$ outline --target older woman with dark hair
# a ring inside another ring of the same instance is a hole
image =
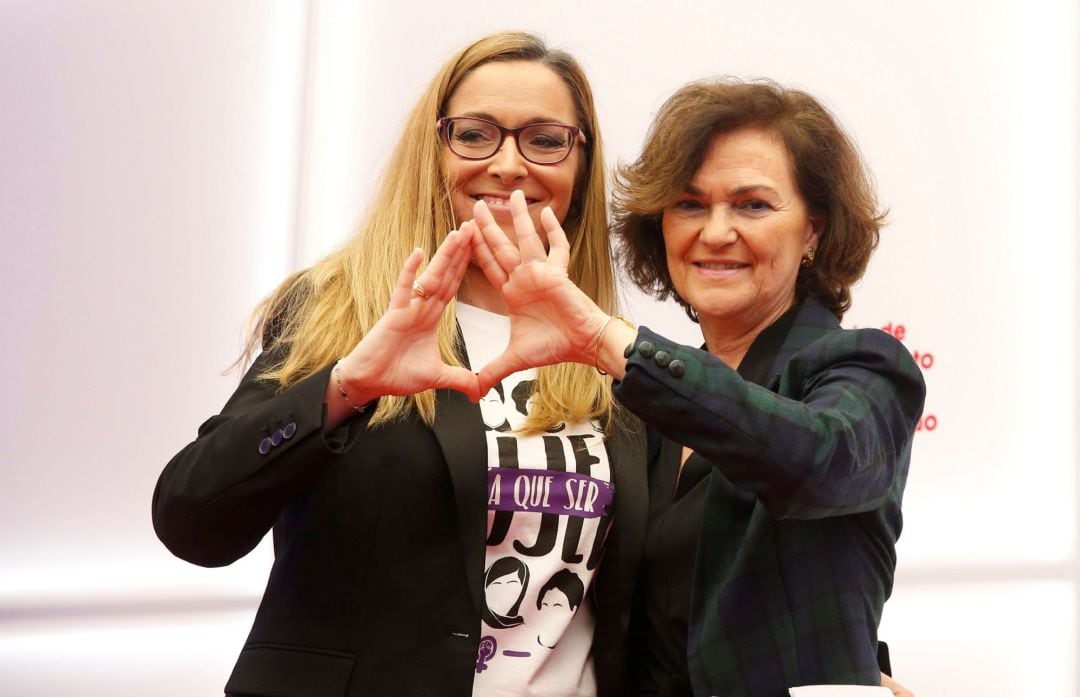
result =
[[[883,220],[861,157],[827,110],[812,96],[771,83],[725,80],[690,84],[676,92],[660,110],[640,158],[619,173],[615,232],[624,242],[624,264],[638,285],[660,297],[674,297],[701,326],[705,348],[687,347],[601,311],[566,278],[567,240],[553,214],[542,214],[543,238],[535,232],[516,194],[516,243],[510,243],[479,204],[474,254],[506,299],[511,313],[511,345],[480,374],[482,386],[521,366],[566,360],[589,364],[615,377],[615,397],[663,437],[652,439],[650,526],[639,593],[640,660],[636,661],[640,694],[781,697],[792,686],[823,683],[879,684],[877,626],[891,588],[912,439],[926,391],[916,363],[900,343],[880,330],[841,330],[838,321],[851,304],[850,288],[864,273]]]
[[[664,105],[656,120],[640,159],[619,171],[614,233],[623,240],[623,263],[632,280],[641,288],[653,292],[659,299],[674,297],[697,322],[694,310],[675,288],[667,259],[663,232],[664,210],[682,195],[706,159],[717,135],[753,128],[783,145],[793,179],[816,233],[827,232],[818,239],[796,276],[796,296],[812,295],[840,318],[851,306],[850,288],[861,278],[878,243],[880,227],[886,217],[878,209],[870,178],[854,146],[828,111],[810,94],[767,82],[745,83],[728,80],[720,82],[699,82],[686,85]]]

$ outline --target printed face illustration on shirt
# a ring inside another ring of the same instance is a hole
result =
[[[509,431],[511,427],[506,415],[506,407],[503,396],[503,387],[501,383],[491,388],[487,394],[481,398],[479,404],[483,421],[488,429],[503,432]]]
[[[549,649],[555,648],[567,625],[579,606],[584,596],[584,585],[578,575],[568,569],[563,569],[553,575],[540,589],[536,603],[538,612],[537,619],[538,629],[537,644]]]
[[[494,562],[485,573],[485,605],[483,613],[484,622],[494,628],[504,628],[522,624],[524,620],[519,613],[520,607],[528,586],[529,570],[525,563],[515,557],[502,557]]]
[[[517,602],[522,593],[522,583],[516,572],[512,572],[503,576],[493,579],[487,588],[486,595],[488,606],[494,613],[505,616],[511,614],[511,609]]]
[[[563,592],[557,589],[553,589],[547,593],[538,612],[538,628],[537,641],[539,645],[552,650],[557,644],[561,632],[554,631],[563,629],[573,614],[569,600]]]

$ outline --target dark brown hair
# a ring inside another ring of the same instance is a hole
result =
[[[690,308],[675,292],[668,269],[661,226],[663,211],[688,187],[715,136],[748,127],[761,128],[778,135],[786,146],[796,183],[812,218],[821,222],[819,244],[813,266],[800,269],[796,286],[797,296],[814,295],[839,317],[851,306],[850,287],[860,279],[878,242],[885,212],[878,209],[872,181],[859,153],[830,112],[813,96],[766,80],[750,82],[729,78],[686,84],[663,104],[650,129],[643,151],[634,163],[618,168],[613,206],[614,234],[621,240],[620,261],[632,280],[645,291],[662,300],[673,296],[693,316]]]

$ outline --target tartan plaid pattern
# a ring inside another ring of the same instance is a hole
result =
[[[713,464],[695,570],[689,633],[689,668],[695,695],[783,697],[791,686],[824,683],[879,684],[876,631],[895,570],[895,543],[902,526],[900,505],[908,470],[912,437],[926,397],[923,377],[907,350],[891,336],[878,330],[841,330],[836,317],[812,297],[802,302],[764,385],[751,384],[708,352],[678,345],[642,327],[624,377],[614,391],[622,403],[665,436],[695,450]],[[681,379],[639,350],[643,340],[685,364]]]

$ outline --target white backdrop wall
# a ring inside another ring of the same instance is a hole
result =
[[[685,80],[716,75],[767,76],[823,97],[854,135],[877,175],[880,198],[891,210],[890,225],[845,325],[889,327],[919,356],[930,390],[913,460],[897,584],[882,627],[902,680],[925,695],[1071,695],[1077,693],[1078,453],[1077,193],[1080,16],[1073,1],[968,3],[763,2],[472,2],[468,7],[401,2],[220,2],[0,0],[0,219],[4,341],[0,424],[0,693],[182,695],[219,692],[246,633],[269,563],[265,546],[229,569],[198,570],[168,556],[149,528],[149,495],[162,465],[224,401],[237,378],[220,374],[237,355],[245,314],[287,271],[309,263],[347,235],[365,206],[407,109],[452,50],[490,30],[533,30],[579,57],[593,80],[610,163],[633,159],[658,104]],[[637,320],[693,343],[696,331],[674,306],[657,305],[626,289],[627,309]]]

